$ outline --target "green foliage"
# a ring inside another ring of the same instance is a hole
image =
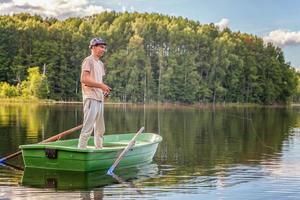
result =
[[[0,82],[0,97],[3,98],[19,97],[28,98],[35,98],[44,99],[48,98],[49,92],[49,87],[47,79],[47,77],[39,72],[39,67],[33,67],[26,70],[28,71],[28,75],[27,80],[22,81],[21,83],[16,86],[8,84],[7,82]]]
[[[195,103],[208,102],[236,102],[268,104],[289,102],[293,96],[297,101],[298,76],[290,64],[285,62],[283,52],[271,44],[264,44],[261,38],[256,36],[238,32],[232,32],[228,29],[221,31],[213,24],[202,24],[180,17],[171,17],[154,14],[104,12],[91,17],[79,18],[71,18],[61,21],[51,18],[44,18],[23,13],[11,16],[0,16],[0,81],[8,82],[0,92],[2,96],[22,95],[24,97],[48,98],[58,100],[81,100],[80,76],[82,60],[89,55],[88,42],[93,37],[103,37],[108,43],[108,51],[103,59],[107,68],[105,80],[113,89],[110,99],[115,101],[132,102],[149,102],[153,101]],[[44,69],[30,68],[32,66],[40,66]]]
[[[22,89],[22,93],[24,97],[34,97],[42,99],[44,99],[48,97],[49,91],[47,79],[45,75],[40,74],[39,69],[39,67],[32,67],[28,69],[28,75],[27,80],[23,81],[21,85]]]
[[[0,82],[0,97],[3,98],[17,97],[19,95],[19,91],[17,87],[16,86],[12,86],[5,82]]]

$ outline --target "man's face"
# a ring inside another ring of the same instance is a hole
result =
[[[93,47],[93,50],[96,55],[100,57],[103,56],[103,55],[106,51],[106,45],[97,45]]]

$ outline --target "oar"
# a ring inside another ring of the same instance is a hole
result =
[[[44,143],[53,141],[58,140],[64,136],[69,134],[73,132],[81,129],[82,127],[82,125],[78,125],[80,126],[75,127],[58,134],[40,142],[40,143]],[[9,159],[13,158],[17,156],[22,153],[21,149],[20,151],[16,152],[5,157],[0,159],[0,163],[2,163]]]
[[[0,163],[0,166],[3,166],[8,168],[11,169],[19,171],[24,171],[24,168],[19,166],[7,163]]]
[[[137,187],[134,183],[129,181],[130,182],[125,181],[124,179],[112,172],[111,176],[116,180],[118,181],[118,183],[127,185],[128,186],[133,189],[136,189],[137,193],[142,194],[143,194],[141,190],[138,188]]]
[[[128,144],[126,147],[121,153],[113,164],[109,169],[107,172],[108,175],[113,175],[113,172],[114,170],[117,166],[123,157],[131,147],[135,144],[135,140],[137,136],[143,132],[144,128],[145,127],[141,127],[140,130],[139,130]]]

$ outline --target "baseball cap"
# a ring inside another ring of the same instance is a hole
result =
[[[93,46],[100,45],[107,45],[105,41],[101,38],[95,38],[91,39],[89,46],[89,48],[92,48]]]

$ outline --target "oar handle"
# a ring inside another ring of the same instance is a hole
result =
[[[5,157],[0,159],[0,163],[2,163],[7,160],[11,158],[13,158],[17,156],[22,153],[21,149],[20,151],[18,151]]]
[[[44,143],[53,141],[58,140],[66,135],[67,135],[73,132],[81,129],[83,125],[79,125],[79,126],[73,128],[65,131],[61,133],[51,137],[45,140],[44,140],[41,142],[39,143]]]
[[[80,126],[75,127],[58,134],[40,142],[40,143],[44,143],[54,141],[59,139],[66,135],[67,135],[73,132],[81,129],[83,125],[78,125]],[[20,151],[16,152],[5,157],[0,159],[0,163],[2,163],[11,158],[13,158],[17,156],[22,153],[21,149]]]

